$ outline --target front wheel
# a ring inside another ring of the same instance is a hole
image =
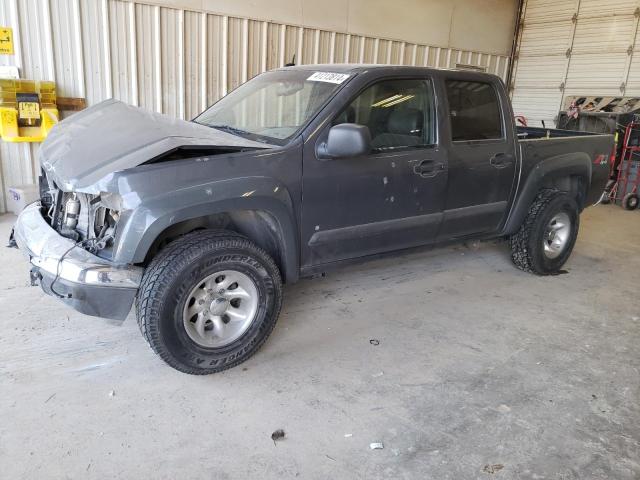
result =
[[[568,259],[574,247],[579,227],[579,209],[574,199],[565,193],[553,190],[542,190],[532,204],[526,217],[518,232],[511,236],[510,241],[513,262],[520,269],[540,275],[548,275],[557,273]]]
[[[622,205],[624,209],[629,210],[634,210],[638,208],[640,202],[639,201],[639,196],[635,193],[628,193],[623,197],[622,201]]]
[[[230,368],[246,360],[260,348],[274,328],[281,306],[281,281],[278,268],[270,256],[247,239],[231,232],[199,231],[185,236],[170,244],[155,257],[145,272],[136,304],[138,323],[143,335],[153,350],[170,366],[182,372],[192,374],[209,374]]]

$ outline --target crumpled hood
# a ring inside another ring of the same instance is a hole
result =
[[[211,128],[131,106],[119,101],[111,99],[93,106],[62,121],[51,130],[40,150],[40,162],[49,177],[63,190],[83,190],[112,173],[137,166],[155,157],[175,148],[188,145],[251,148],[269,148],[265,144],[249,140]]]

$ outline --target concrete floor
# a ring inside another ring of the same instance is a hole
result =
[[[121,327],[78,314],[27,285],[27,263],[17,250],[0,250],[0,477],[9,479],[106,478],[272,479],[298,477],[308,479],[640,479],[640,301],[640,213],[604,205],[584,212],[581,234],[565,275],[540,279],[512,268],[505,245],[458,246],[378,261],[286,287],[283,315],[265,347],[246,364],[224,373],[206,377],[185,376],[165,366],[144,343],[131,316]],[[0,237],[7,238],[14,217],[0,216]],[[278,428],[285,429],[286,439],[275,446],[269,436]],[[383,442],[383,450],[369,450],[370,442]]]

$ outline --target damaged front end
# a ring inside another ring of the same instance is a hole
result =
[[[116,194],[106,192],[96,195],[78,192],[62,192],[53,182],[49,182],[44,174],[40,178],[41,204],[46,218],[51,227],[62,236],[75,242],[91,253],[103,252],[101,256],[110,254],[109,250],[115,237],[116,229],[122,207],[120,197]]]
[[[55,126],[39,149],[39,158],[42,174],[40,178],[40,201],[26,207],[19,216],[14,229],[15,243],[29,257],[32,265],[32,279],[38,282],[46,293],[56,297],[84,314],[124,320],[130,310],[141,281],[144,268],[132,262],[133,257],[123,258],[122,249],[133,247],[139,230],[148,227],[143,223],[131,227],[130,218],[140,206],[142,196],[156,193],[141,170],[149,172],[180,160],[191,159],[198,165],[198,158],[267,148],[265,144],[192,122],[188,122],[127,105],[116,100],[107,100],[75,114]],[[164,178],[156,188],[172,188],[171,182]]]
[[[122,320],[128,315],[136,295],[143,273],[143,268],[131,265],[118,265],[111,261],[111,250],[116,232],[121,206],[117,195],[108,193],[97,195],[75,192],[63,192],[44,175],[40,178],[41,200],[26,207],[19,216],[14,229],[14,238],[20,250],[27,254],[32,265],[31,274],[32,283],[39,283],[45,293],[58,298],[80,312],[90,315]]]

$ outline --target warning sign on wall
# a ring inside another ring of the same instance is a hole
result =
[[[9,55],[14,55],[13,34],[12,28],[6,27],[0,27],[0,54]]]

